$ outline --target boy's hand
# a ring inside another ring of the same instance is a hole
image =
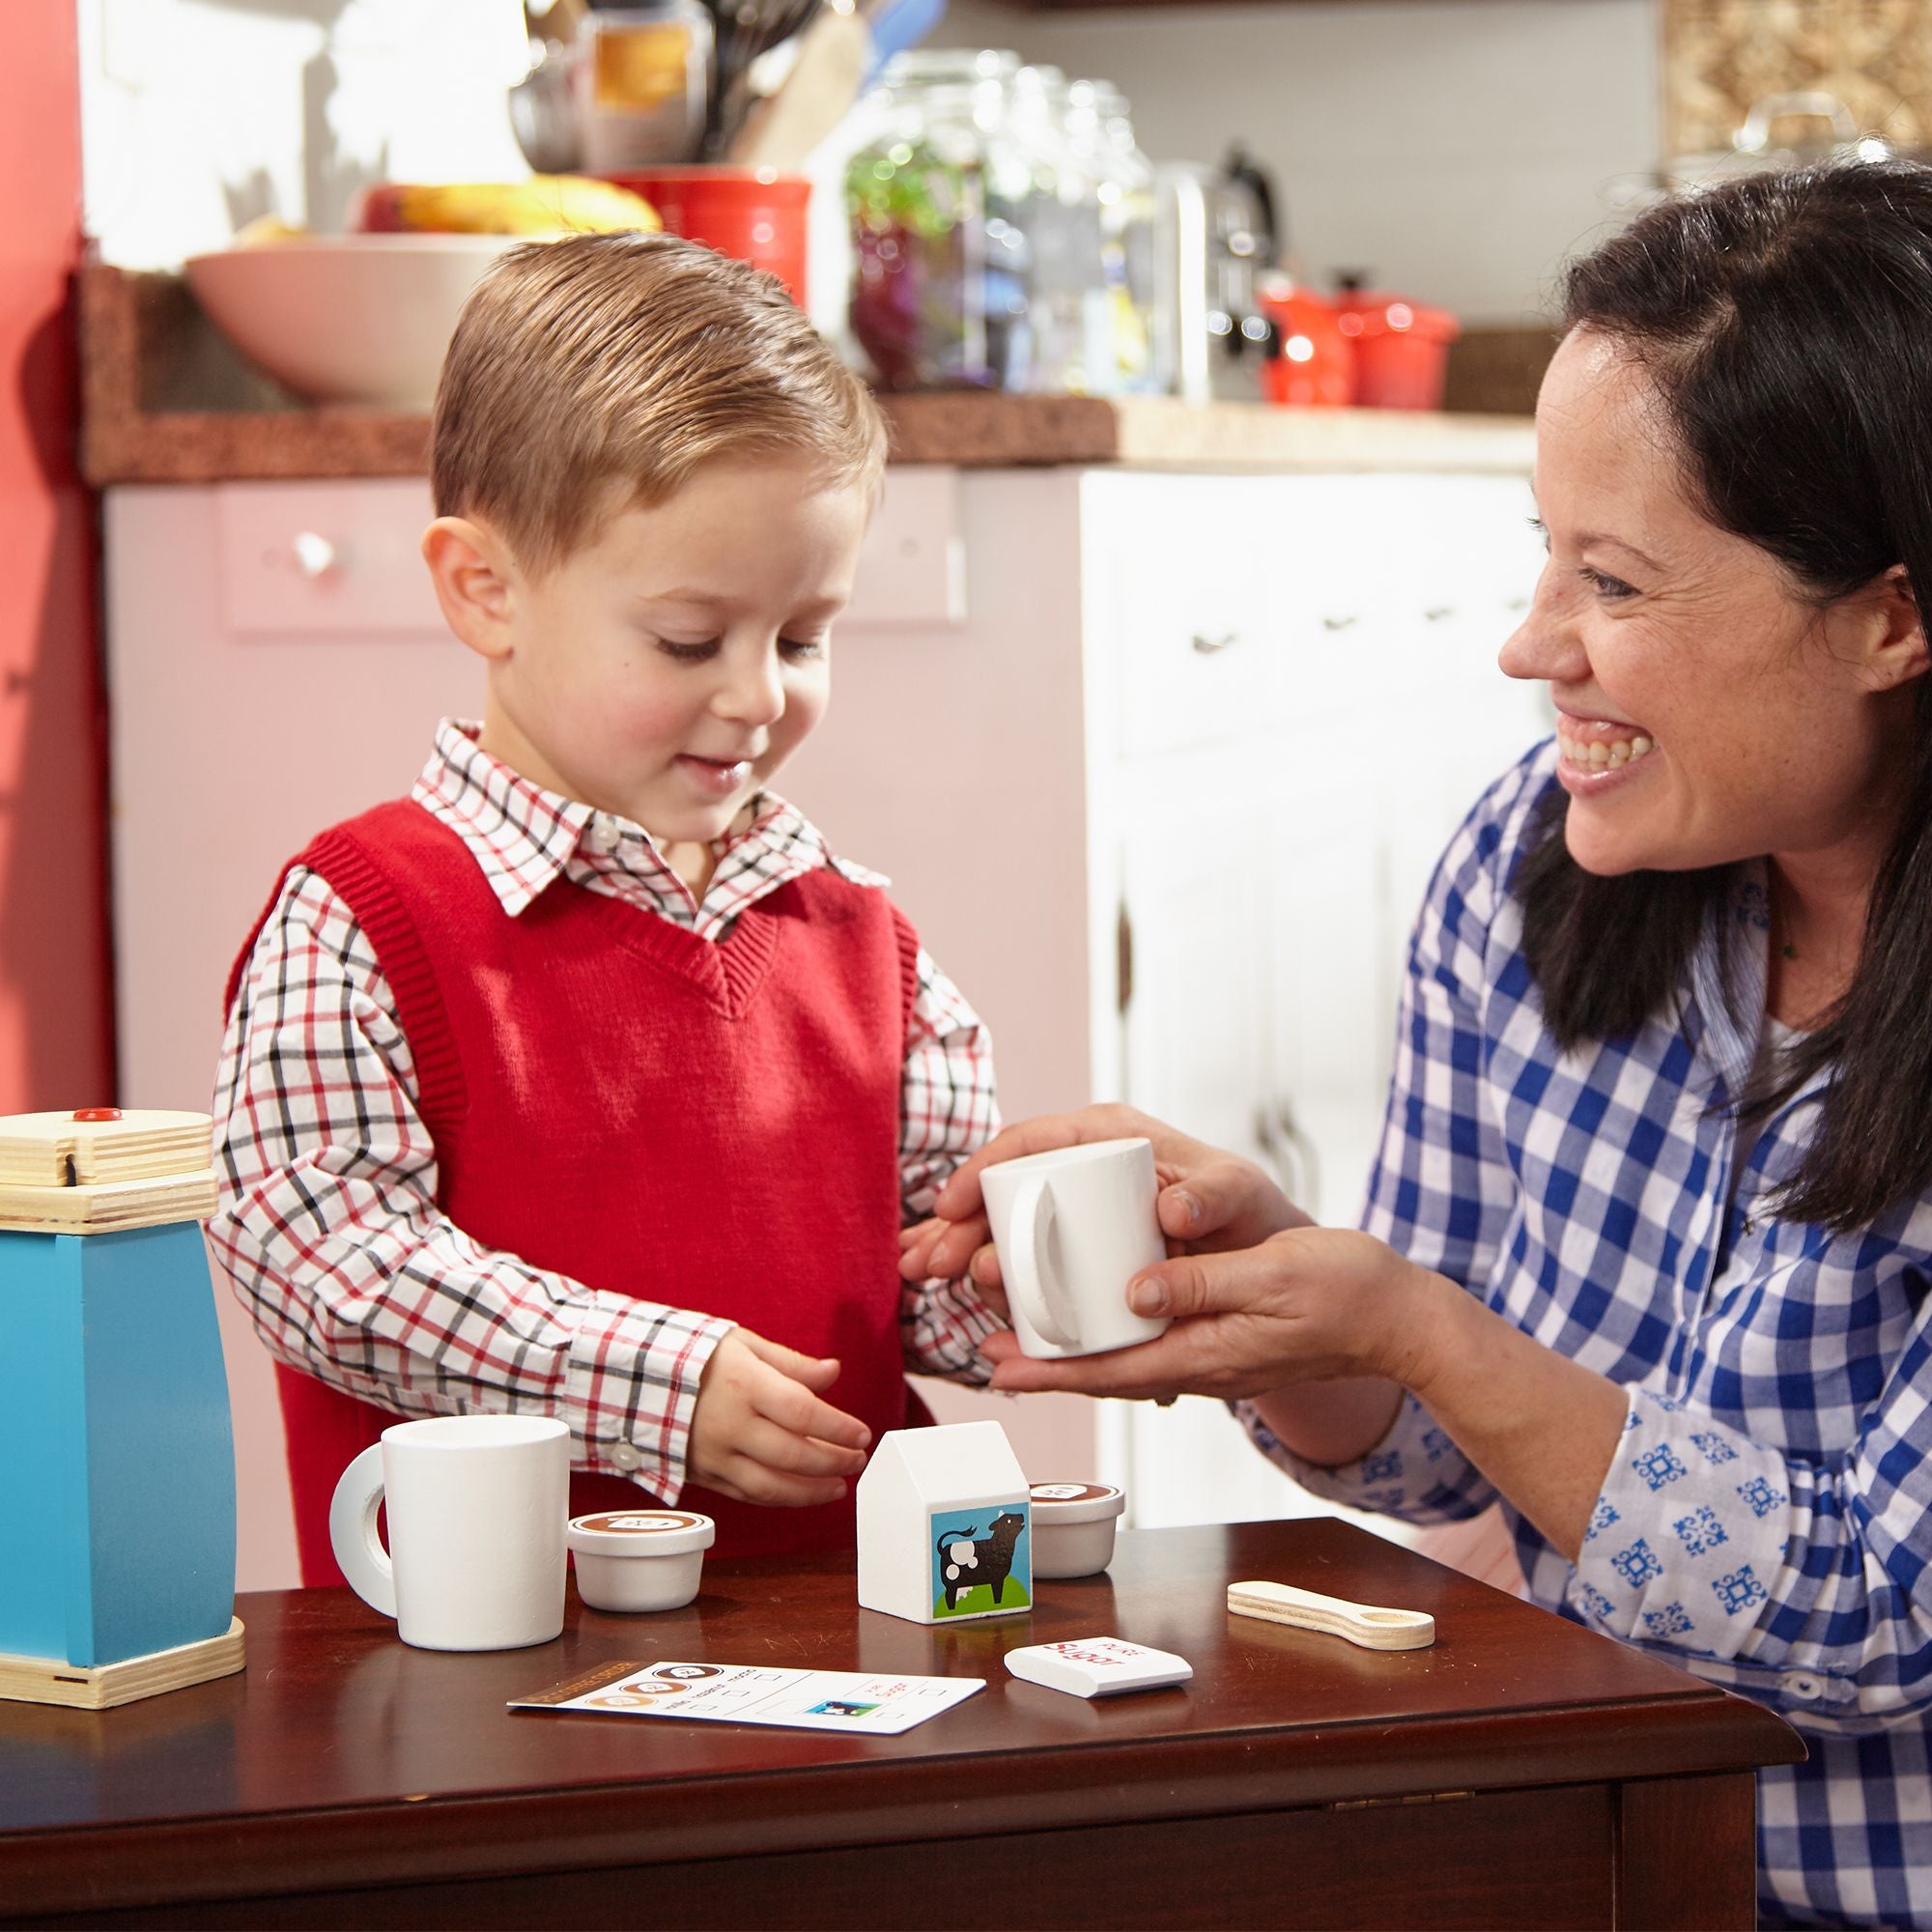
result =
[[[933,1279],[936,1272],[923,1265],[943,1238],[953,1230],[954,1224],[935,1216],[900,1231],[900,1276],[911,1282]],[[1004,1287],[995,1264],[989,1271],[990,1278],[983,1278],[976,1267],[969,1276],[975,1293],[1001,1321],[1010,1326],[1010,1312]]]
[[[865,1424],[818,1398],[838,1377],[837,1359],[809,1357],[739,1326],[718,1343],[704,1368],[691,1428],[687,1460],[689,1474],[703,1486],[735,1499],[757,1504],[803,1506],[835,1502],[845,1494],[846,1481],[863,1469],[872,1436]]]

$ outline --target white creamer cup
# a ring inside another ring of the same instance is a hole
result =
[[[575,1563],[580,1600],[591,1607],[617,1612],[649,1612],[681,1607],[693,1601],[699,1587],[704,1551],[715,1542],[715,1520],[695,1512],[649,1507],[633,1510],[603,1511],[570,1520],[566,1538]]]
[[[1095,1575],[1105,1570],[1112,1557],[1118,1521],[1124,1509],[1124,1492],[1116,1486],[1088,1483],[1038,1483],[1031,1487],[1033,1572],[1037,1578],[1063,1579]]]

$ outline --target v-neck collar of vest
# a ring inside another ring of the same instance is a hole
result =
[[[583,891],[619,943],[671,976],[686,982],[721,1013],[735,1020],[748,1010],[777,953],[783,923],[774,903],[787,896],[789,886],[781,886],[742,910],[723,940],[709,940],[657,913],[604,894]]]

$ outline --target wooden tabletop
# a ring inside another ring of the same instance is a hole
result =
[[[246,1673],[103,1713],[0,1705],[0,1917],[544,1871],[1244,1812],[1375,1799],[1747,1769],[1804,1756],[1797,1735],[1770,1713],[1349,1525],[1318,1520],[1122,1534],[1110,1575],[1040,1586],[1030,1617],[930,1629],[857,1609],[850,1560],[713,1564],[689,1610],[632,1619],[573,1607],[560,1639],[526,1651],[458,1655],[414,1651],[346,1590],[245,1594]],[[617,1717],[506,1712],[505,1700],[620,1658],[982,1676],[988,1689],[919,1729],[892,1740]],[[1189,1686],[1092,1703],[1010,1679],[999,1662],[1007,1647],[1101,1633],[1181,1653],[1196,1669]],[[1431,1613],[1439,1635],[1432,1649],[1385,1654],[1226,1613],[1225,1584],[1255,1577]]]

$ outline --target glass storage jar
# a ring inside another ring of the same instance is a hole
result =
[[[874,133],[846,165],[846,196],[855,256],[848,320],[880,386],[891,390],[960,385],[1025,390],[1037,380],[1031,298],[1031,238],[1027,228],[1037,164],[1015,125],[1012,93],[1018,56],[1005,51],[917,50],[894,56],[881,79],[882,97],[873,105]]]

